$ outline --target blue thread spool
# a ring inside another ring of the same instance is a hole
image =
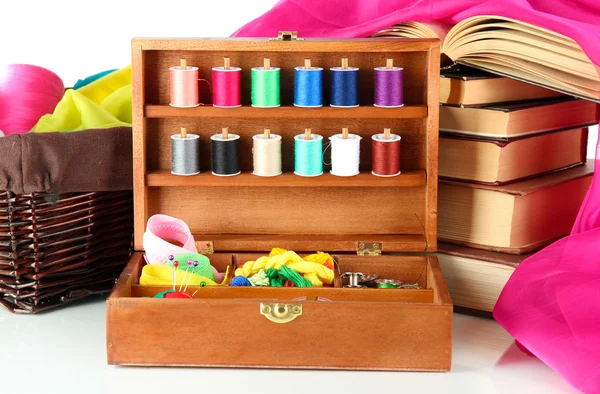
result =
[[[323,147],[323,136],[316,134],[312,134],[310,129],[306,128],[304,134],[297,135],[294,137],[295,143],[295,174],[300,176],[309,177],[319,176],[323,174],[323,163],[322,159]]]
[[[342,67],[335,67],[331,68],[331,101],[330,105],[333,107],[359,107],[358,76],[359,68],[353,67],[348,67],[348,58],[342,58]]]
[[[311,60],[306,58],[304,67],[295,67],[295,74],[294,105],[301,107],[321,107],[323,104],[322,92],[323,78],[323,68],[315,67],[311,67]]]

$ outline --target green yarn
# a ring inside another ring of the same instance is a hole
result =
[[[273,287],[283,287],[283,285],[285,280],[281,275],[280,277],[279,271],[274,268],[268,268],[266,272],[267,277],[270,279],[270,286]]]
[[[289,280],[297,287],[312,287],[312,284],[301,276],[300,274],[286,266],[282,266],[280,271],[273,268],[269,268],[266,272],[266,276],[270,279],[270,287],[283,287],[285,282]]]
[[[270,283],[269,278],[263,269],[260,269],[258,273],[257,273],[248,279],[252,285],[253,286],[269,286]]]
[[[185,253],[181,254],[174,255],[174,261],[177,261],[179,263],[178,270],[188,271],[188,274],[192,272],[199,275],[203,276],[213,281],[216,281],[209,259],[204,255],[196,253]],[[196,261],[199,263],[197,267],[192,266],[188,268],[187,260]],[[167,261],[167,266],[173,267],[173,261]]]
[[[251,93],[251,98],[252,106],[257,107],[276,107],[280,106],[280,72],[279,68],[273,68],[266,70],[262,67],[257,67],[251,69],[251,78],[252,82]]]
[[[282,266],[280,271],[280,275],[287,279],[288,279],[297,287],[312,287],[312,284],[308,281],[303,278],[300,274],[286,266]]]

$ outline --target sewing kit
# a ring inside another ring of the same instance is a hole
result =
[[[127,365],[449,371],[452,343],[452,304],[436,257],[424,253],[436,251],[439,76],[439,40],[422,39],[300,39],[295,33],[283,32],[274,39],[136,39],[132,40],[134,153],[135,252],[107,302],[107,348],[109,364]]]

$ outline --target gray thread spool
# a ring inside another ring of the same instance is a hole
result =
[[[187,134],[187,129],[182,127],[180,134],[171,135],[172,174],[186,176],[200,174],[200,162],[199,158],[200,142],[199,135],[193,134]]]

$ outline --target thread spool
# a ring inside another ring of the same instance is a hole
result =
[[[374,106],[388,108],[397,108],[403,106],[403,68],[393,66],[393,59],[387,59],[385,67],[378,67],[374,68]]]
[[[317,67],[311,67],[311,59],[305,59],[304,67],[295,67],[294,104],[295,106],[304,107],[321,107],[323,104],[322,89],[323,91],[323,68]]]
[[[233,108],[241,106],[241,67],[230,67],[230,59],[226,57],[224,60],[224,65],[220,67],[212,67],[213,106],[221,108]]]
[[[169,68],[170,78],[170,105],[174,107],[187,108],[196,107],[200,105],[199,101],[198,72],[198,67],[188,67],[185,59],[180,59],[180,66],[174,66]]]
[[[172,174],[186,176],[200,174],[200,163],[199,159],[200,143],[199,135],[193,134],[188,134],[186,128],[182,127],[180,134],[171,135]]]
[[[330,172],[332,175],[345,177],[359,175],[360,153],[360,142],[362,137],[358,135],[349,133],[347,128],[344,128],[341,134],[337,134],[330,137],[329,138],[331,145],[331,162],[332,168]]]
[[[270,67],[270,60],[265,57],[263,67],[255,67],[251,69],[251,78],[252,82],[251,93],[251,101],[253,107],[267,108],[280,107],[280,68]]]
[[[359,68],[353,67],[348,67],[348,58],[342,58],[342,67],[336,67],[330,68],[331,74],[331,101],[330,105],[333,107],[358,107],[359,105],[358,76]]]
[[[294,157],[295,161],[295,174],[300,176],[309,177],[319,176],[323,174],[323,162],[322,158],[323,152],[323,136],[316,134],[312,134],[311,129],[307,128],[304,134],[299,134],[294,137],[295,147],[295,153]]]
[[[383,133],[372,135],[372,174],[381,177],[391,177],[400,175],[401,171],[400,166],[401,136],[396,134],[392,134],[390,129],[386,128]]]
[[[223,128],[221,133],[211,136],[212,152],[212,174],[218,176],[234,176],[240,174],[239,145],[240,135],[229,133],[228,128]]]
[[[282,137],[276,134],[271,134],[269,129],[265,129],[264,134],[258,134],[253,136],[253,159],[254,169],[253,174],[258,176],[269,177],[280,175],[282,171],[281,149]]]

